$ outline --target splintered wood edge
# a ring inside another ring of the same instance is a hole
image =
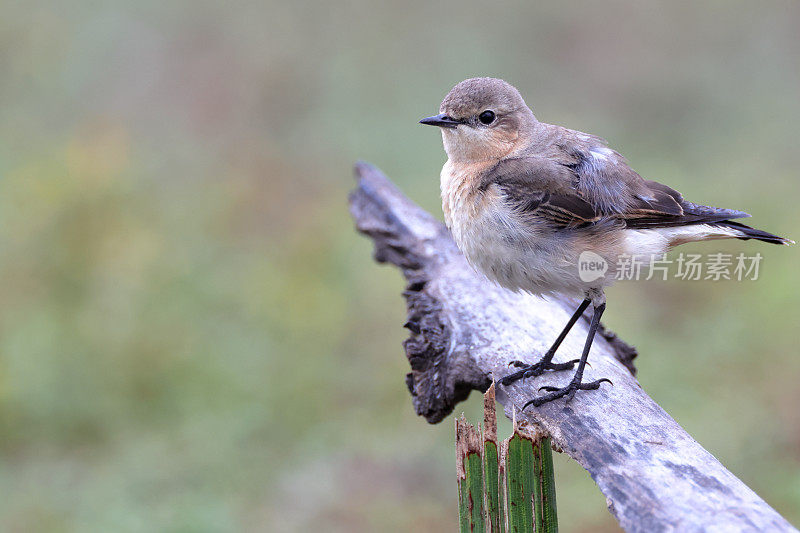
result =
[[[467,421],[462,413],[461,417],[455,420],[456,447],[457,465],[457,471],[458,479],[465,479],[466,475],[465,463],[466,459],[469,454],[476,453],[482,457],[482,445],[479,432],[476,427],[471,424]]]
[[[488,441],[497,444],[497,420],[495,400],[495,384],[493,381],[489,388],[484,395],[484,441]]]

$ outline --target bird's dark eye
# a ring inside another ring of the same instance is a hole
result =
[[[495,113],[490,110],[486,110],[480,114],[478,118],[480,122],[486,125],[491,124],[495,119]]]

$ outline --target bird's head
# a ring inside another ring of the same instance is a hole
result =
[[[445,150],[450,160],[468,163],[500,158],[508,154],[517,144],[522,133],[533,128],[536,119],[516,88],[502,80],[494,78],[471,78],[458,83],[442,101],[438,115],[422,119],[419,123],[440,127]]]

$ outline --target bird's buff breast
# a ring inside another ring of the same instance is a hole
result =
[[[441,185],[444,217],[456,243],[471,265],[495,282],[506,288],[517,291],[521,290],[536,294],[547,294],[555,292],[567,292],[582,293],[585,288],[577,277],[577,258],[568,257],[567,249],[556,239],[529,225],[521,223],[504,203],[497,191],[491,189],[480,191],[475,176],[479,176],[483,169],[475,165],[454,167],[449,161],[442,170]]]

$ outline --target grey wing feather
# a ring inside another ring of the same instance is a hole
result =
[[[571,185],[572,177],[567,168],[542,158],[516,158],[504,160],[492,169],[483,177],[481,188],[485,190],[492,186],[497,186],[503,194],[509,206],[517,213],[537,218],[555,227],[576,227],[596,222],[602,216],[591,203],[581,196]]]
[[[619,190],[619,197],[598,201],[590,191],[585,190],[588,169],[579,162],[568,166],[540,157],[531,156],[504,160],[485,175],[482,182],[483,189],[494,184],[503,192],[510,206],[517,212],[532,216],[555,227],[582,227],[609,219],[623,221],[626,227],[643,229],[718,222],[750,216],[741,211],[704,206],[684,200],[681,194],[668,186],[641,178],[620,159],[603,171],[603,179],[615,182],[603,192]],[[598,176],[590,177],[596,181]]]

